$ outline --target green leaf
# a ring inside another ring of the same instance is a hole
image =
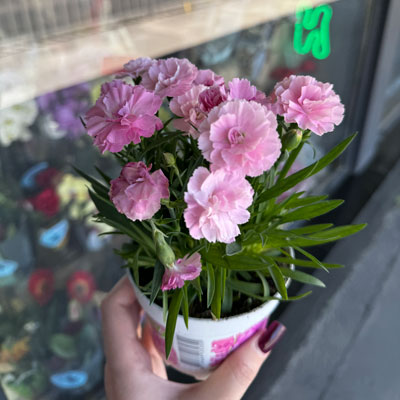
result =
[[[302,294],[295,296],[288,297],[287,301],[294,301],[302,299],[306,297],[312,293],[312,291],[307,291],[309,292],[306,292]]]
[[[207,308],[209,308],[212,302],[214,296],[215,290],[215,282],[214,269],[211,263],[206,262],[207,274]]]
[[[297,259],[294,259],[290,257],[273,257],[276,262],[289,265],[292,264],[302,267],[321,268],[320,265],[312,261],[305,260],[296,258]],[[345,266],[339,264],[321,263],[326,269],[337,269],[342,268]]]
[[[325,214],[340,206],[344,201],[342,200],[328,200],[321,202],[297,208],[297,209],[282,216],[280,222],[285,223],[300,220],[308,220]]]
[[[217,319],[220,319],[221,313],[222,294],[222,290],[223,272],[221,267],[216,267],[215,270],[215,290],[213,298],[211,304],[211,308],[212,312]]]
[[[140,246],[139,249],[136,251],[132,261],[133,276],[135,281],[136,285],[139,285],[139,264],[138,266],[139,255],[141,251],[141,250]]]
[[[269,271],[276,287],[278,291],[281,295],[283,300],[287,300],[288,298],[286,286],[284,277],[280,269],[276,264],[271,264],[268,268]]]
[[[296,281],[321,287],[325,287],[325,285],[322,281],[315,277],[309,274],[296,270],[291,270],[290,268],[282,267],[281,266],[280,270],[284,276],[288,277]]]
[[[183,297],[183,289],[176,289],[172,297],[172,300],[169,307],[166,326],[165,335],[165,350],[166,358],[168,359],[171,351],[174,335],[178,314],[180,309]]]
[[[265,277],[260,271],[256,271],[256,273],[260,279],[263,286],[263,296],[265,297],[269,297],[270,295],[270,290],[269,285]]]
[[[226,245],[226,255],[228,256],[232,256],[236,254],[239,254],[243,249],[241,243],[237,242],[233,242]]]
[[[302,198],[294,199],[287,204],[285,208],[290,209],[291,209],[312,204],[326,200],[328,198],[327,194],[322,196],[310,196]]]
[[[103,179],[105,183],[109,186],[110,186],[111,178],[112,177],[110,177],[103,172],[100,168],[96,167],[95,168],[96,170]]]
[[[237,279],[229,278],[227,282],[230,287],[235,290],[251,296],[255,295],[259,295],[264,292],[263,291],[263,285],[259,283],[248,282],[242,281]]]
[[[356,225],[347,225],[336,227],[316,233],[314,233],[306,238],[316,240],[333,241],[338,240],[343,238],[354,234],[360,231],[365,228],[368,224],[360,224]]]
[[[221,298],[223,299],[225,296],[225,289],[226,285],[227,271],[225,268],[221,268],[222,272],[221,292]]]
[[[186,284],[185,284],[182,289],[183,291],[182,310],[182,312],[184,319],[185,324],[187,329],[188,329],[189,319],[189,310],[188,299],[187,288]]]
[[[267,190],[258,198],[257,202],[263,202],[270,199],[278,197],[280,195],[296,185],[300,182],[314,175],[334,161],[338,157],[343,153],[343,152],[355,138],[356,134],[354,134],[347,138],[335,147],[327,154],[319,160],[307,167],[293,174],[274,185],[271,189]]]
[[[231,288],[230,287],[226,287],[225,292],[225,294],[223,298],[222,307],[222,312],[226,314],[230,314],[232,312],[233,298],[233,292]]]
[[[163,275],[165,271],[164,267],[158,259],[157,258],[154,268],[153,278],[152,280],[151,289],[150,304],[152,304],[157,296],[161,286],[162,280]]]
[[[108,194],[109,190],[109,188],[108,188],[94,178],[86,174],[86,173],[75,167],[73,167],[75,171],[90,183],[94,191],[99,195],[108,199],[109,198]]]
[[[322,231],[332,227],[334,225],[329,223],[327,224],[318,224],[308,225],[304,227],[297,228],[289,230],[289,232],[296,234],[296,235],[309,234]]]
[[[201,302],[202,296],[202,290],[201,286],[200,277],[197,277],[197,278],[189,282],[192,284],[196,291],[200,302]]]
[[[321,268],[325,270],[327,272],[329,272],[327,268],[314,256],[308,252],[303,249],[296,246],[293,247],[293,248],[308,258],[315,263]]]
[[[166,322],[168,313],[168,293],[167,291],[163,291],[162,293],[163,299],[163,319],[164,323]]]

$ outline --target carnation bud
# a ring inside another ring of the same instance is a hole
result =
[[[166,268],[170,268],[174,265],[175,259],[175,255],[173,251],[170,247],[165,240],[165,235],[159,230],[153,226],[153,238],[156,248],[157,256],[160,261]]]
[[[168,153],[163,153],[164,158],[168,167],[170,167],[174,166],[176,161],[175,160],[175,156],[174,158],[173,154],[166,152]]]
[[[301,130],[299,129],[293,129],[288,132],[283,138],[283,145],[286,150],[291,151],[298,147],[302,140],[303,134]]]

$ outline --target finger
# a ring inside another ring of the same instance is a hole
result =
[[[164,362],[157,350],[152,339],[151,328],[149,322],[146,322],[143,329],[143,335],[142,342],[149,354],[151,359],[152,369],[155,374],[164,379],[168,379]]]
[[[140,306],[136,299],[128,277],[123,277],[103,301],[101,306],[102,316],[102,326],[104,342],[105,355],[110,368],[125,369],[135,367],[135,371],[139,370],[143,368],[151,369],[150,359],[138,338],[137,331],[140,319]]]
[[[214,398],[230,400],[240,399],[256,376],[262,364],[269,355],[272,348],[282,336],[286,328],[281,324],[275,321],[267,329],[257,333],[228,357],[217,370],[212,373],[207,380],[199,384],[194,390],[194,395],[191,400],[207,398]]]

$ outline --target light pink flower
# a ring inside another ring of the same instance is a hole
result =
[[[173,123],[175,128],[188,133],[194,138],[198,138],[198,131],[193,126],[197,128],[206,117],[206,114],[200,109],[199,102],[199,94],[207,87],[203,85],[194,85],[191,89],[182,95],[173,98],[169,105],[171,110],[174,114],[183,118],[174,120]]]
[[[163,98],[167,96],[172,97],[179,96],[191,89],[193,82],[197,75],[198,71],[196,67],[186,59],[170,58],[165,59],[160,59],[153,63],[146,73],[143,74],[141,84],[146,88],[153,91],[158,95]]]
[[[310,76],[298,76],[292,75],[275,85],[274,92],[277,102],[274,104],[276,113],[282,115],[287,123],[297,123],[301,129],[308,129],[320,136],[334,130],[334,125],[338,125],[342,122],[344,115],[344,107],[340,100],[340,98],[333,90],[333,85],[328,83],[322,83]]]
[[[253,190],[250,184],[243,176],[236,173],[230,173],[222,169],[212,172],[203,167],[199,167],[194,172],[188,183],[188,190],[185,194],[184,199],[188,206],[184,212],[184,219],[191,236],[195,239],[205,238],[210,242],[217,242],[230,243],[234,241],[234,238],[240,234],[238,224],[246,223],[250,219],[250,214],[246,209],[251,205],[253,197]]]
[[[277,124],[276,117],[273,113],[254,101],[234,100],[222,104],[210,111],[207,119],[199,127],[200,135],[198,141],[198,145],[202,152],[205,159],[211,162],[211,170],[222,168],[239,172],[243,175],[258,176],[271,167],[280,156],[281,143],[277,131]]]
[[[169,197],[169,191],[168,189],[169,183],[163,172],[160,169],[150,174],[151,164],[148,168],[143,162],[129,162],[123,168],[119,177],[111,181],[110,198],[113,203],[119,212],[126,215],[131,221],[149,219],[161,208],[160,199]]]
[[[194,84],[201,84],[207,86],[223,86],[224,84],[224,78],[221,76],[215,74],[215,72],[209,69],[200,69],[196,78],[194,81]]]
[[[139,76],[148,71],[148,70],[152,64],[156,62],[155,60],[147,57],[142,57],[130,61],[124,65],[124,69],[119,73],[115,76],[118,78],[122,78],[128,76],[132,77],[134,79],[138,78]]]
[[[161,290],[170,290],[183,287],[186,280],[193,280],[199,276],[202,268],[201,261],[201,257],[199,253],[194,253],[188,258],[186,254],[183,259],[178,259],[174,264],[172,268],[166,268],[162,280]]]
[[[200,93],[199,98],[200,107],[204,112],[208,113],[209,111],[223,102],[227,100],[226,90],[224,86],[213,86]]]
[[[229,92],[228,99],[231,100],[238,99],[242,99],[250,101],[252,100],[264,105],[267,103],[266,95],[260,91],[246,79],[235,78],[229,82]]]
[[[141,86],[132,86],[124,83],[118,80],[115,80],[110,83],[103,84],[101,90],[101,94],[95,105],[86,113],[85,118],[88,134],[94,138],[94,144],[98,146],[101,152],[107,151],[114,152],[119,152],[126,145],[132,142],[136,144],[140,142],[141,137],[149,137],[153,135],[154,131],[162,128],[162,123],[160,119],[154,115],[160,107],[162,102],[160,97],[152,93],[147,91]]]

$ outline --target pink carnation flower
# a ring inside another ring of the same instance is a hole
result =
[[[267,103],[266,95],[260,91],[246,79],[235,78],[229,82],[229,92],[228,99],[231,100],[238,99],[242,99],[250,101],[252,100],[264,105]]]
[[[225,86],[213,86],[200,93],[199,98],[200,107],[204,112],[208,113],[209,111],[223,102],[227,100],[228,96],[227,96]]]
[[[281,143],[277,131],[277,124],[276,117],[273,113],[254,101],[234,100],[223,104],[211,110],[207,119],[201,124],[198,145],[202,152],[205,159],[211,162],[211,169],[225,168],[232,171],[237,171],[244,175],[255,177],[261,174],[272,166],[280,156]]]
[[[147,72],[151,65],[157,61],[147,57],[142,57],[130,61],[124,65],[124,69],[119,73],[115,76],[118,78],[122,78],[128,76],[133,77],[131,78],[135,79],[144,73]]]
[[[231,243],[240,233],[238,225],[245,223],[250,219],[250,214],[246,209],[251,205],[253,197],[253,190],[250,184],[242,175],[235,173],[230,173],[222,169],[212,172],[203,167],[199,167],[194,172],[188,183],[188,189],[184,197],[187,207],[184,212],[184,219],[191,236],[195,239],[205,238],[210,242],[216,242]]]
[[[200,69],[202,70],[198,70],[198,74],[195,80],[194,79],[194,84],[201,84],[207,86],[223,86],[224,84],[224,78],[221,76],[215,74],[212,70],[208,69]]]
[[[118,152],[122,150],[124,146],[132,142],[136,144],[140,142],[141,137],[149,137],[153,135],[154,131],[162,128],[162,123],[160,119],[154,115],[160,108],[162,101],[160,97],[152,93],[147,91],[141,86],[132,86],[117,80],[103,84],[101,90],[101,94],[95,105],[86,113],[85,118],[88,134],[94,138],[94,144],[98,146],[102,154],[107,150],[111,152]]]
[[[111,181],[110,198],[119,212],[126,215],[132,221],[149,219],[161,208],[160,199],[169,197],[169,192],[168,188],[169,184],[168,180],[160,169],[150,174],[151,166],[147,167],[143,162],[129,162],[123,168],[119,177]]]
[[[178,259],[174,264],[172,268],[166,268],[162,280],[161,290],[170,290],[183,287],[186,280],[193,280],[199,276],[202,268],[201,261],[201,257],[199,253],[195,253],[188,258],[186,254],[183,259]]]
[[[167,96],[172,97],[179,96],[191,89],[193,82],[197,75],[198,71],[196,67],[186,59],[170,58],[165,59],[160,59],[153,63],[146,73],[143,74],[141,84],[146,88],[153,91],[158,95],[163,98]]]
[[[292,75],[275,85],[274,92],[276,98],[275,109],[276,113],[283,115],[286,123],[297,123],[301,129],[308,129],[320,136],[334,130],[334,125],[338,125],[342,122],[344,115],[344,107],[340,100],[340,98],[333,90],[333,85],[328,83],[322,83],[310,76],[296,76]]]
[[[174,114],[184,118],[174,120],[173,123],[175,128],[188,133],[194,138],[198,138],[198,131],[193,126],[197,128],[206,117],[206,114],[200,109],[199,102],[199,94],[207,87],[203,85],[194,85],[191,89],[182,95],[173,98],[169,105],[171,110]]]

